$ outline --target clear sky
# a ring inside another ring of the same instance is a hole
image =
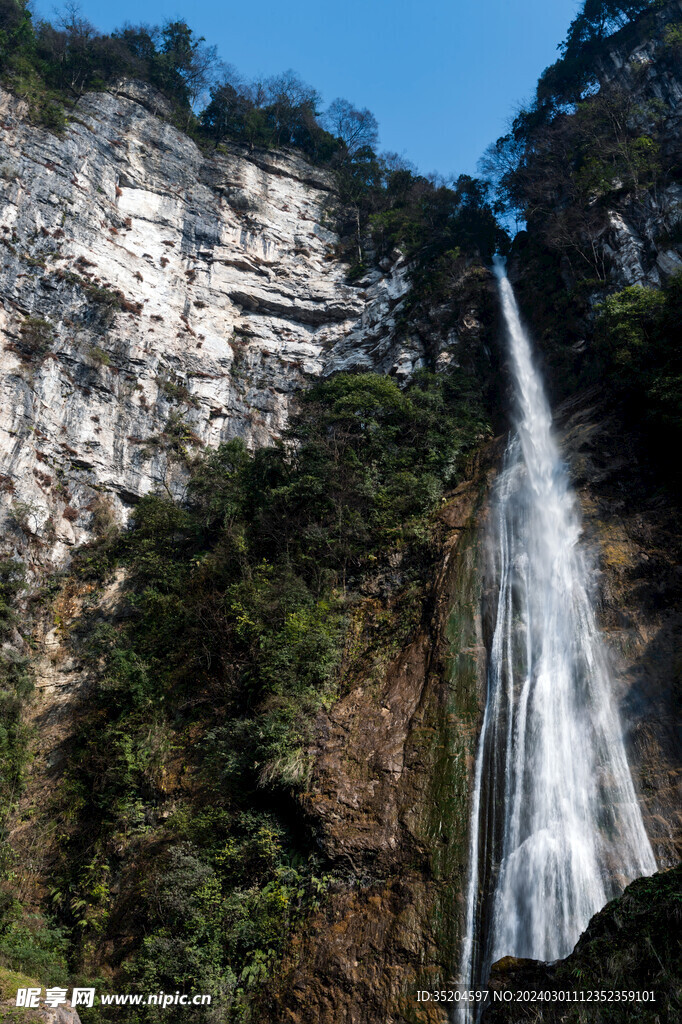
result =
[[[292,68],[321,94],[326,104],[339,95],[362,107],[369,107],[380,122],[380,149],[400,152],[426,173],[475,173],[477,162],[487,145],[504,132],[507,121],[519,104],[532,96],[538,75],[557,58],[557,47],[580,4],[579,0],[335,0],[155,0],[80,0],[81,12],[101,30],[108,31],[126,22],[155,24],[174,16],[184,17],[197,32],[218,46],[221,58],[236,67],[244,77],[267,76]],[[48,0],[35,0],[37,12],[52,18],[56,7]]]

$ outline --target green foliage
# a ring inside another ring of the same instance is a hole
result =
[[[392,379],[369,374],[341,375],[315,385],[305,394],[303,415],[295,422],[295,476],[284,472],[259,515],[260,536],[278,538],[289,556],[320,580],[328,573],[336,579],[361,571],[368,557],[410,536],[410,521],[424,514],[439,499],[444,484],[452,482],[473,442],[485,435],[487,427],[477,386],[462,374],[437,375],[421,372],[403,392]]]
[[[204,77],[207,69],[215,59],[215,49],[207,51],[203,45],[205,41],[203,37],[197,38],[186,22],[179,20],[168,20],[160,31],[156,30],[150,34],[151,47],[149,48],[148,71],[151,82],[182,108],[190,108],[193,100],[197,98],[205,84]],[[125,40],[125,31],[118,37]],[[139,32],[143,36],[145,30],[140,28]]]
[[[34,120],[53,131],[59,132],[63,129],[65,121],[61,96],[49,87],[42,75],[37,48],[37,39],[28,5],[24,0],[3,0],[0,4],[0,76],[5,84],[9,84],[16,93],[27,101]]]
[[[108,366],[111,364],[111,356],[107,351],[98,346],[93,346],[88,350],[88,355],[92,363],[97,367]]]
[[[167,21],[162,28],[127,27],[110,35],[101,34],[73,8],[68,8],[57,26],[45,21],[34,22],[25,0],[2,0],[0,7],[0,76],[17,94],[26,98],[36,120],[53,130],[61,131],[65,122],[64,108],[87,89],[100,89],[125,76],[146,80],[162,90],[175,110],[190,116],[192,106],[209,83],[211,71],[217,64],[215,49],[206,46],[202,37],[196,37],[185,21]]]
[[[50,322],[41,318],[28,316],[24,318],[20,328],[19,337],[16,348],[21,357],[28,362],[43,359],[50,349],[54,339],[54,327]]]
[[[216,48],[197,36],[183,19],[170,19],[161,26],[127,26],[108,35],[100,33],[74,10],[67,10],[57,26],[43,20],[35,23],[25,0],[2,0],[0,7],[0,77],[14,92],[27,99],[35,120],[59,132],[65,125],[65,112],[74,99],[87,90],[101,89],[125,77],[146,81],[159,90],[169,102],[177,126],[217,145],[227,139],[263,146],[290,145],[303,149],[311,159],[328,161],[339,142],[321,127],[317,118],[318,95],[291,72],[250,86],[215,81],[219,65]],[[198,118],[194,110],[210,89],[210,100]]]
[[[181,381],[164,377],[158,377],[157,382],[159,389],[170,401],[184,404],[190,406],[198,407],[198,400],[192,395],[187,386]]]
[[[460,250],[468,254],[479,253],[482,259],[490,261],[495,252],[506,248],[507,238],[497,223],[484,183],[467,175],[461,175],[451,188],[441,185],[437,186],[422,178],[415,178],[409,171],[399,170],[389,175],[386,185],[386,198],[382,204],[385,208],[370,217],[370,223],[380,254],[389,253],[397,246],[410,254],[417,254],[421,265],[431,270],[435,261],[444,253]]]
[[[62,930],[48,923],[40,916],[33,914],[22,914],[19,904],[13,904],[9,913],[5,913],[0,933],[0,962],[12,969],[39,979],[39,985],[63,984],[68,970],[66,959],[68,939]]]
[[[354,279],[366,272],[368,250],[378,260],[398,249],[404,256],[414,260],[417,275],[445,252],[459,250],[465,259],[473,257],[489,261],[495,251],[506,251],[509,237],[497,222],[485,182],[462,175],[450,186],[420,175],[394,155],[377,156],[371,148],[364,146],[349,154],[341,149],[331,161],[337,176],[341,198],[345,206],[345,219],[341,219],[340,232],[344,240],[340,251],[351,263],[350,279]]]
[[[559,61],[544,71],[538,83],[538,99],[545,105],[553,105],[580,100],[594,81],[594,70],[596,59],[606,51],[605,41],[615,33],[630,26],[647,13],[664,5],[665,0],[584,0],[583,6],[570,25],[566,38],[560,48],[562,55]]]
[[[17,617],[14,605],[17,597],[24,588],[24,568],[21,562],[10,559],[5,559],[0,562],[0,640],[6,640]]]
[[[682,55],[682,22],[678,22],[667,25],[664,34],[664,45],[666,53],[672,58],[677,59]]]
[[[327,881],[290,857],[291,839],[272,815],[247,811],[231,816],[223,810],[209,809],[191,817],[180,812],[172,822],[179,842],[153,864],[144,882],[144,895],[152,910],[152,929],[127,968],[135,984],[146,990],[199,989],[213,993],[223,1019],[249,1019],[249,1004],[271,972],[289,931],[301,914],[316,906]],[[163,1018],[163,1011],[151,1010],[145,1019],[152,1021]],[[203,1019],[204,1010],[187,1019]]]
[[[595,339],[598,362],[595,370],[600,376],[606,373],[631,410],[654,434],[656,445],[676,446],[682,439],[682,277],[680,273],[671,278],[662,291],[636,286],[610,296],[598,307]]]
[[[315,161],[327,162],[339,148],[339,140],[323,129],[318,120],[317,109],[319,102],[319,95],[291,71],[250,86],[224,81],[212,88],[209,103],[199,117],[200,130],[217,145],[227,139],[263,147],[295,146]]]
[[[549,248],[561,253],[569,262],[576,279],[588,276],[606,280],[608,262],[601,244],[596,241],[606,223],[606,211],[625,200],[636,203],[665,178],[667,167],[661,155],[663,116],[657,104],[637,105],[631,94],[613,86],[603,86],[598,93],[576,103],[570,111],[561,109],[549,119],[537,109],[524,112],[517,118],[511,132],[488,150],[486,166],[508,208],[516,210],[527,220],[529,230]]]
[[[25,587],[25,572],[23,564],[13,559],[3,558],[0,562],[0,643],[2,647],[0,658],[0,965],[36,976],[37,971],[54,982],[62,979],[65,966],[63,959],[64,938],[61,932],[53,930],[43,919],[35,915],[26,916],[15,897],[15,861],[6,837],[8,819],[22,792],[29,755],[30,731],[23,719],[24,707],[33,690],[33,679],[28,660],[21,650],[17,629],[20,619],[17,602]]]
[[[141,303],[128,300],[120,290],[101,285],[95,285],[81,278],[80,283],[83,292],[90,303],[100,307],[99,314],[105,326],[111,322],[115,311],[120,310],[137,314],[141,311],[142,305]]]
[[[590,277],[606,282],[609,275],[609,247],[605,245],[609,210],[626,208],[630,219],[642,216],[652,193],[676,179],[676,157],[666,141],[665,105],[659,101],[641,102],[641,89],[629,87],[627,78],[645,73],[649,62],[634,59],[623,67],[625,78],[619,82],[599,80],[611,49],[618,46],[627,52],[636,52],[638,44],[652,37],[656,9],[667,6],[659,0],[585,0],[563,44],[561,59],[541,75],[534,101],[515,118],[510,132],[490,148],[483,164],[504,205],[527,223],[529,232],[549,249],[559,253],[574,282]],[[661,31],[663,45],[655,49],[663,73],[675,45],[675,23]]]

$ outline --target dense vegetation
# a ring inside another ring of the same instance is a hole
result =
[[[661,158],[661,135],[663,119],[656,105],[641,106],[631,94],[614,86],[605,86],[596,94],[578,103],[573,110],[558,112],[549,123],[531,129],[521,116],[514,131],[496,144],[489,166],[502,170],[499,180],[500,191],[507,206],[521,212],[535,240],[543,244],[569,267],[574,280],[590,277],[603,282],[608,278],[609,260],[599,236],[606,224],[606,211],[624,203],[645,203],[650,190],[663,184],[667,169]]]
[[[538,82],[537,93],[539,104],[547,110],[554,109],[567,102],[576,102],[582,98],[587,90],[597,85],[596,66],[599,59],[604,53],[606,41],[617,32],[637,23],[641,16],[666,6],[667,0],[586,0],[570,26],[566,38],[559,48],[561,52],[560,59],[544,71]]]
[[[664,109],[658,102],[638,103],[631,90],[600,82],[601,63],[615,44],[625,46],[647,38],[651,17],[667,5],[666,0],[585,0],[561,47],[562,55],[540,78],[534,100],[517,114],[508,133],[489,148],[484,165],[507,209],[525,220],[535,237],[568,260],[576,277],[592,276],[604,281],[606,270],[604,256],[590,240],[602,225],[606,206],[643,198],[651,189],[680,172],[674,156],[663,147]],[[662,61],[674,57],[674,22],[666,28],[665,45],[658,55]],[[646,59],[631,67],[632,75],[648,73]]]
[[[675,179],[681,170],[676,156],[666,144],[664,108],[658,101],[639,102],[631,89],[597,82],[601,62],[614,44],[614,31],[618,28],[617,39],[624,46],[623,36],[637,32],[645,39],[649,16],[665,5],[657,0],[587,0],[572,24],[562,48],[562,57],[541,75],[534,101],[516,116],[508,133],[490,147],[483,163],[506,209],[527,223],[529,233],[568,268],[575,281],[586,278],[607,281],[608,257],[598,237],[606,224],[605,211],[623,206],[644,208],[652,191]],[[646,60],[632,74],[646,75]]]
[[[421,373],[402,391],[393,380],[369,374],[337,376],[310,388],[282,443],[250,454],[238,440],[189,459],[190,479],[184,502],[153,494],[138,503],[131,528],[119,535],[102,516],[99,541],[79,553],[66,587],[101,588],[117,568],[126,569],[114,614],[86,610],[70,639],[76,653],[89,664],[94,686],[84,697],[67,772],[49,813],[60,834],[50,872],[54,882],[46,920],[27,918],[18,902],[7,908],[0,931],[0,956],[7,967],[46,977],[58,972],[66,952],[72,977],[94,978],[108,961],[125,989],[212,992],[218,1001],[214,1012],[186,1010],[186,1019],[259,1019],[253,1007],[294,923],[315,907],[334,877],[315,853],[293,796],[309,777],[313,718],[337,695],[342,672],[404,640],[421,619],[426,577],[434,555],[432,514],[445,488],[459,480],[468,455],[489,431],[479,385],[460,371],[442,375]],[[149,1008],[134,1019],[154,1021],[164,1012]],[[83,1019],[106,1019],[98,1008]]]
[[[282,443],[250,454],[237,440],[199,457],[190,454],[191,434],[178,416],[171,417],[162,442],[190,471],[185,501],[154,494],[139,502],[130,530],[118,535],[102,499],[92,514],[98,542],[80,552],[58,591],[92,594],[69,640],[93,681],[79,711],[79,727],[61,784],[44,813],[60,839],[45,844],[52,889],[42,901],[16,890],[21,870],[6,842],[0,911],[0,964],[47,984],[83,980],[118,989],[211,992],[216,1008],[185,1012],[186,1020],[257,1020],[259,995],[291,932],[335,884],[339,869],[321,862],[295,799],[309,779],[314,718],[336,697],[343,678],[393,652],[420,620],[435,548],[433,515],[444,489],[457,482],[469,453],[489,432],[480,353],[461,339],[456,372],[419,374],[406,389],[376,375],[339,376],[311,387]],[[255,147],[291,146],[337,175],[340,256],[354,279],[397,249],[412,260],[413,287],[402,314],[405,331],[419,319],[432,342],[455,326],[462,308],[481,307],[481,260],[506,243],[484,184],[464,175],[451,186],[418,174],[403,159],[376,152],[377,124],[371,113],[337,99],[321,115],[319,95],[292,73],[245,84],[182,19],[100,34],[71,6],[56,24],[34,18],[24,0],[0,0],[0,81],[27,102],[32,119],[50,132],[63,132],[86,90],[106,89],[126,78],[150,84],[166,100],[161,113],[211,155],[228,144]],[[6,745],[0,752],[7,814],[17,805],[26,747],[17,679],[7,684]],[[23,360],[38,359],[49,348],[44,322],[28,317],[17,348]],[[99,611],[102,590],[121,571],[110,614]],[[114,300],[92,288],[87,298],[109,317]],[[150,1024],[164,1013],[149,1007],[133,1019]],[[16,603],[18,583],[9,567],[7,597]],[[102,1007],[82,1019],[107,1020]]]
[[[598,306],[595,328],[595,375],[597,379],[607,379],[625,405],[632,420],[640,423],[648,431],[652,452],[668,452],[682,441],[682,272],[670,278],[666,286],[660,290],[641,287],[631,287],[609,296]],[[676,475],[679,468],[671,467]]]
[[[60,839],[47,843],[53,887],[39,908],[16,899],[17,865],[4,842],[0,904],[0,963],[46,982],[97,981],[103,988],[212,992],[215,1008],[182,1012],[186,1021],[257,1021],[262,994],[291,933],[338,882],[340,869],[321,860],[296,799],[310,778],[315,719],[338,695],[344,680],[397,649],[428,611],[427,578],[434,559],[434,509],[489,430],[482,376],[472,353],[459,352],[465,370],[417,375],[405,389],[372,374],[340,375],[310,388],[282,443],[250,453],[237,440],[196,457],[187,452],[188,431],[178,417],[168,424],[165,441],[188,468],[189,482],[183,502],[155,493],[139,502],[129,530],[117,533],[102,503],[95,512],[97,541],[79,553],[61,591],[90,595],[68,642],[91,676],[63,780],[47,811]],[[157,28],[129,26],[102,36],[71,9],[58,25],[34,20],[23,0],[0,0],[0,76],[48,130],[62,131],[84,91],[105,88],[125,76],[150,83],[168,100],[171,120],[210,153],[225,145],[292,146],[336,173],[342,202],[340,251],[353,278],[398,249],[412,260],[413,289],[405,305],[405,327],[416,314],[427,322],[462,283],[462,266],[508,246],[486,184],[464,175],[451,185],[425,178],[394,155],[376,153],[377,127],[372,115],[339,99],[321,116],[318,95],[291,73],[248,85],[220,66],[215,50],[178,19]],[[560,61],[542,76],[536,102],[497,145],[490,160],[502,202],[525,218],[532,232],[516,242],[543,341],[552,338],[567,390],[583,379],[608,379],[620,402],[656,436],[679,431],[682,384],[679,343],[682,286],[676,278],[661,292],[638,288],[607,296],[608,260],[594,240],[610,203],[642,201],[676,172],[663,151],[661,113],[612,88],[592,92],[594,65],[610,35],[646,17],[653,3],[587,0],[570,31]],[[13,655],[0,662],[0,791],[7,813],[15,806],[25,768],[26,734],[20,704],[31,686],[24,659]],[[0,571],[0,639],[11,635],[22,568],[10,561]],[[37,319],[21,334],[26,359],[48,343]],[[571,345],[582,341],[591,315],[595,341],[589,361],[575,358]],[[125,1018],[135,1024],[155,1024],[164,1011],[147,1008]],[[115,1020],[99,1007],[82,1013],[83,1021]],[[593,316],[590,300],[597,288],[605,292]]]

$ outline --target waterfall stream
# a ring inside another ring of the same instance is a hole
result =
[[[627,762],[622,731],[611,692],[608,663],[590,598],[589,564],[579,544],[581,528],[576,502],[552,432],[551,413],[502,261],[496,263],[516,404],[514,427],[492,498],[493,555],[496,601],[488,674],[486,706],[475,766],[466,926],[460,976],[464,988],[481,987],[493,962],[506,955],[550,961],[567,955],[592,916],[635,877],[653,873],[657,867],[643,824]]]

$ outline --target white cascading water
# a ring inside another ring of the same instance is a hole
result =
[[[502,261],[495,262],[516,398],[515,426],[493,496],[495,572],[498,596],[489,662],[486,706],[474,774],[467,918],[460,977],[464,987],[481,987],[492,963],[506,954],[548,961],[567,956],[592,916],[633,879],[657,870],[628,768],[622,731],[611,691],[608,663],[596,623],[588,585],[588,563],[578,543],[581,530],[576,502],[552,433],[551,413]]]

